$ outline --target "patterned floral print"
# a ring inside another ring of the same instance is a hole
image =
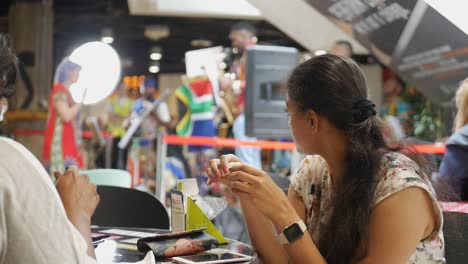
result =
[[[436,199],[435,192],[428,177],[420,170],[416,163],[407,157],[401,154],[392,152],[385,155],[382,160],[380,174],[378,178],[380,179],[375,191],[374,202],[374,207],[383,200],[391,195],[409,187],[419,187],[425,190],[429,194],[432,199],[435,210],[438,214],[437,219],[437,227],[435,232],[425,240],[420,242],[416,250],[409,260],[407,264],[439,264],[446,263],[444,256],[444,244],[442,228],[443,222],[442,211]],[[307,210],[307,225],[312,238],[317,245],[320,235],[320,231],[329,220],[333,208],[332,205],[331,180],[326,162],[321,156],[312,155],[306,157],[302,162],[301,167],[291,179],[291,185],[294,189],[302,198]]]

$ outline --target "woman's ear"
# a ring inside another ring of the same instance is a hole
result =
[[[317,114],[314,110],[307,110],[306,115],[309,120],[309,123],[314,133],[315,132],[318,130],[319,126],[319,118]]]

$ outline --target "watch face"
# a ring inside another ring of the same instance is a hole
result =
[[[301,229],[298,223],[294,223],[283,231],[284,234],[287,239],[290,243],[300,238],[304,233]]]

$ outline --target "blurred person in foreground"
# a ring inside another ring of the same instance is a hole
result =
[[[90,226],[91,218],[99,201],[99,197],[96,192],[96,185],[90,184],[88,176],[78,175],[74,169],[69,169],[63,174],[56,172],[57,183],[56,188],[52,183],[47,172],[38,160],[25,147],[11,139],[0,137],[0,264],[24,264],[28,263],[43,264],[88,264],[95,263]],[[15,90],[16,68],[17,60],[7,41],[5,36],[0,35],[0,95],[2,99],[1,110],[1,117],[6,112],[8,105],[8,98],[14,94]]]
[[[297,173],[291,177],[291,185],[286,196],[267,173],[244,163],[232,154],[210,161],[209,175],[212,180],[224,184],[239,196],[251,239],[262,263],[331,263],[335,264],[350,263],[368,264],[377,263],[444,264],[443,214],[430,180],[423,171],[424,167],[387,145],[382,135],[380,119],[376,115],[375,104],[368,99],[369,93],[363,72],[355,62],[348,58],[327,54],[310,59],[295,68],[287,82],[287,100],[286,104],[291,132],[296,146],[300,152],[308,154]]]
[[[58,66],[55,74],[53,87],[49,99],[49,110],[44,139],[43,156],[43,164],[51,175],[55,171],[65,171],[66,167],[75,166],[81,169],[83,166],[83,158],[80,151],[81,137],[80,111],[82,107],[82,102],[75,103],[70,92],[70,87],[78,81],[81,66],[73,62],[66,56]]]
[[[454,134],[450,137],[446,143],[446,151],[440,167],[439,173],[451,186],[457,195],[459,195],[462,200],[468,201],[468,77],[461,84],[456,93],[455,100],[456,100],[457,112],[454,125]]]

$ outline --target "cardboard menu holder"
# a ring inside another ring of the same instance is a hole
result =
[[[186,179],[177,181],[177,190],[171,190],[171,221],[172,231],[175,232],[206,228],[205,232],[213,237],[221,244],[227,243],[225,238],[203,211],[197,204],[196,200],[201,198],[199,195],[199,191],[196,179]]]

